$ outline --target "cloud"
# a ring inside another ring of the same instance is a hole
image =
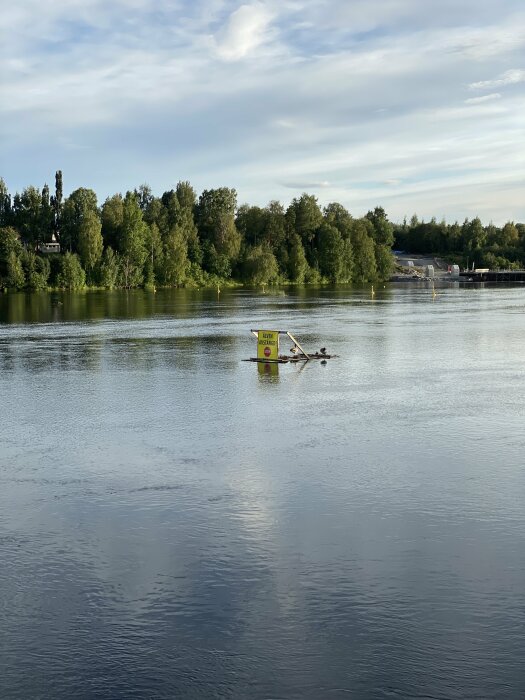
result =
[[[470,89],[490,89],[496,87],[501,87],[507,85],[516,84],[525,81],[525,70],[519,69],[512,69],[506,71],[498,78],[491,80],[480,81],[471,83],[469,86]]]
[[[515,155],[522,150],[523,95],[509,88],[502,101],[499,88],[523,81],[523,70],[515,68],[523,56],[525,16],[519,0],[507,0],[503,8],[490,2],[445,0],[430,10],[418,0],[327,0],[326,4],[297,0],[193,0],[81,0],[49,0],[43,13],[35,0],[10,5],[0,17],[5,61],[0,100],[0,161],[9,164],[2,174],[12,190],[49,180],[55,169],[63,169],[67,194],[69,184],[90,184],[103,197],[147,181],[157,194],[175,185],[177,179],[190,179],[197,190],[224,185],[238,188],[240,200],[263,205],[271,199],[289,199],[291,190],[315,190],[320,200],[340,202],[352,210],[366,210],[385,198],[394,217],[414,197],[413,211],[429,216],[447,177],[459,192],[464,185],[473,200],[463,205],[476,208],[475,177],[494,185],[492,202],[504,201],[499,169],[512,171],[515,184],[524,176]],[[449,197],[451,215],[460,217],[461,197]],[[519,199],[508,217],[523,220],[525,213]],[[466,96],[466,87],[481,92]]]
[[[464,104],[469,104],[471,105],[478,104],[499,99],[501,98],[501,93],[492,93],[486,95],[473,98],[466,99]]]
[[[236,61],[246,56],[265,41],[267,29],[272,17],[265,6],[261,3],[257,2],[250,5],[242,5],[231,14],[226,24],[215,36],[217,54],[226,61]]]
[[[291,189],[303,190],[314,189],[326,188],[330,187],[330,183],[327,181],[298,181],[294,182],[283,182],[281,186]]]

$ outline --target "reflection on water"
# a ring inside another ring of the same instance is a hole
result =
[[[279,379],[279,365],[276,363],[264,363],[256,362],[259,377],[262,382],[270,382],[272,383]]]
[[[517,698],[525,696],[523,583],[525,575],[525,473],[522,466],[525,338],[522,289],[441,288],[437,297],[422,285],[381,289],[294,289],[262,295],[243,290],[185,291],[12,295],[0,296],[0,386],[2,425],[0,459],[0,697],[9,698],[53,697],[150,698],[196,697]],[[324,346],[339,359],[277,366],[242,361],[256,353],[251,327],[289,328],[308,350]]]

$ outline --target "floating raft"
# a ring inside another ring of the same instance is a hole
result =
[[[251,332],[257,338],[258,346],[258,350],[257,357],[248,358],[246,361],[256,362],[265,364],[272,363],[276,364],[281,363],[289,363],[306,362],[310,360],[318,360],[325,361],[337,357],[336,355],[327,354],[325,348],[321,348],[321,351],[309,353],[305,350],[289,331],[275,330],[256,330],[252,329]],[[285,335],[293,342],[292,355],[279,354],[279,335]]]
[[[308,356],[302,355],[293,355],[289,356],[285,355],[280,355],[277,359],[249,358],[242,361],[245,361],[265,363],[295,363],[303,361],[316,360],[326,360],[339,357],[337,355],[323,354],[315,352],[317,353],[308,354]]]

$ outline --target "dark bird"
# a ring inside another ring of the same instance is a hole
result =
[[[324,355],[325,353],[326,355],[326,347],[325,349],[324,347],[320,349],[320,353]]]
[[[327,364],[327,360],[322,360],[320,364],[325,365]]]

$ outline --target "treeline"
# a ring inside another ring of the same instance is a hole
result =
[[[393,268],[392,245],[394,241],[394,228],[381,207],[375,209],[357,220],[340,204],[332,203],[321,210],[314,196],[306,194],[294,199],[287,208],[275,200],[264,207],[237,204],[236,190],[225,187],[203,191],[199,198],[189,182],[179,182],[175,188],[156,198],[146,184],[124,194],[115,194],[99,206],[95,191],[80,187],[63,199],[62,173],[57,171],[53,195],[47,185],[40,189],[30,186],[11,197],[4,182],[0,177],[0,287],[37,290],[48,288],[80,289],[87,285],[105,287],[204,286],[230,280],[256,285],[280,283],[366,282],[388,278]],[[60,253],[42,253],[42,246],[53,240],[60,244]]]
[[[491,269],[523,269],[525,265],[525,224],[509,222],[500,228],[492,224],[484,226],[478,217],[471,220],[466,219],[461,225],[458,223],[448,224],[444,221],[438,222],[435,218],[428,222],[421,221],[414,215],[410,221],[394,226],[395,247],[413,253],[442,255],[465,266],[487,267]]]

